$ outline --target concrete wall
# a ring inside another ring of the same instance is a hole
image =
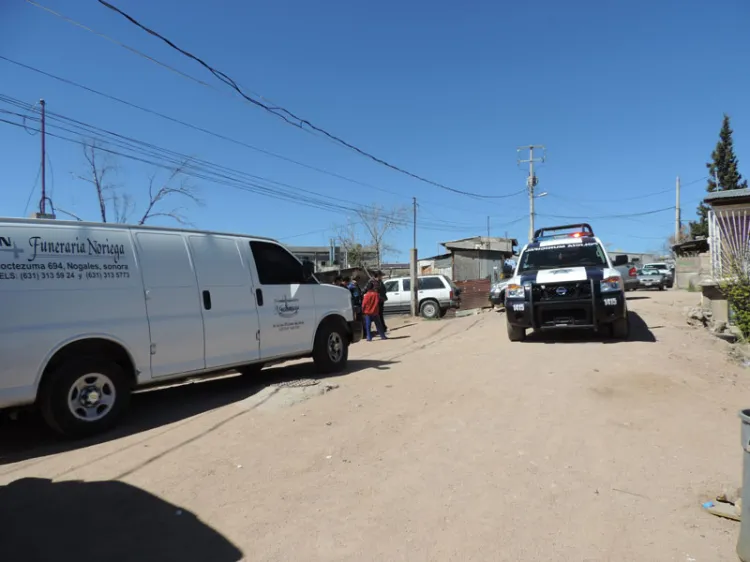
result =
[[[675,287],[684,290],[690,289],[691,286],[697,289],[700,285],[702,280],[710,277],[711,273],[711,267],[710,254],[706,253],[697,256],[679,257],[675,258]]]

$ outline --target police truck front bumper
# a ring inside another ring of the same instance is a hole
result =
[[[590,329],[599,330],[601,326],[611,323],[627,315],[625,296],[623,291],[612,291],[602,292],[599,287],[599,283],[591,280],[576,284],[558,284],[532,285],[525,292],[524,298],[506,298],[506,308],[507,322],[513,326],[538,330],[565,329]],[[573,285],[575,290],[569,290],[562,294],[557,292],[558,287],[563,286],[568,289]]]

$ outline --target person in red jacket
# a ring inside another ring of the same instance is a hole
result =
[[[372,341],[371,325],[374,321],[381,339],[388,339],[383,328],[379,312],[379,307],[380,301],[378,291],[370,289],[364,296],[362,304],[362,311],[365,316],[365,328],[367,341]]]

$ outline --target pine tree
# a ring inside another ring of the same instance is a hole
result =
[[[731,129],[729,116],[725,114],[720,134],[720,138],[712,154],[712,161],[706,164],[709,171],[708,185],[706,189],[709,193],[728,190],[743,189],[748,187],[747,181],[743,179],[738,170],[738,160],[734,152],[733,141],[733,130]],[[709,206],[702,202],[697,207],[698,221],[690,223],[690,231],[692,239],[698,236],[708,237],[708,216]],[[718,176],[718,186],[715,180]]]

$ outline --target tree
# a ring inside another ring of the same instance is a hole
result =
[[[730,125],[730,118],[725,113],[720,134],[720,138],[712,154],[712,161],[706,164],[709,171],[708,185],[706,189],[709,194],[713,192],[748,188],[747,180],[743,180],[738,170],[738,160],[735,154],[733,144],[733,131]],[[693,238],[700,236],[708,237],[708,215],[709,207],[702,201],[697,208],[698,220],[690,223],[690,233]],[[718,186],[716,181],[718,177]]]
[[[367,208],[356,211],[357,220],[349,220],[345,226],[339,229],[338,238],[340,244],[348,254],[348,266],[353,267],[360,267],[365,265],[366,246],[370,246],[376,255],[376,266],[380,268],[384,255],[398,251],[387,243],[387,235],[393,231],[404,226],[406,222],[406,209],[401,207],[386,209],[379,205],[373,205]],[[360,236],[358,226],[363,227],[364,235]],[[368,240],[366,244],[361,241]]]
[[[136,210],[136,202],[131,194],[123,191],[122,187],[112,181],[119,169],[109,154],[101,150],[95,141],[84,142],[84,154],[87,164],[87,176],[76,176],[80,179],[93,185],[98,204],[101,222],[128,223]],[[163,203],[167,199],[178,197],[186,198],[198,206],[204,204],[197,196],[195,187],[190,183],[185,175],[186,162],[171,170],[166,180],[158,186],[158,173],[154,173],[149,177],[148,194],[148,201],[142,214],[135,224],[142,225],[155,217],[168,217],[183,225],[189,225],[184,207],[175,207],[164,209]]]

